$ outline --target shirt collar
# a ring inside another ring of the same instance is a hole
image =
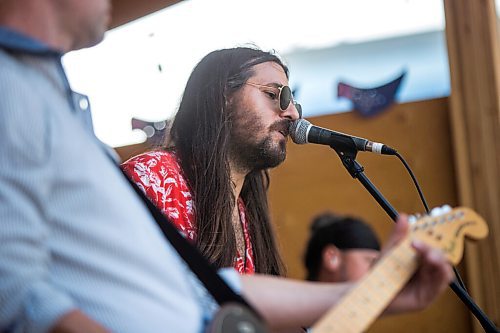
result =
[[[0,47],[11,51],[29,53],[39,55],[56,56],[61,57],[62,53],[50,47],[44,43],[21,33],[13,30],[9,28],[0,26]]]

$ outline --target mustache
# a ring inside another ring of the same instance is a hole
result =
[[[292,121],[288,119],[282,119],[273,123],[270,127],[270,131],[278,131],[282,133],[286,136],[290,135],[289,134],[289,128]]]

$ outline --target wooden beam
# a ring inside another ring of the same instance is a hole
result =
[[[110,29],[111,28],[114,28],[154,12],[165,8],[176,3],[180,2],[182,0],[150,0],[146,1],[126,0],[112,0],[113,11],[113,15]]]
[[[446,23],[446,32],[451,78],[450,117],[457,175],[457,184],[460,204],[472,207],[489,222],[490,233],[489,237],[477,245],[467,247],[466,255],[467,273],[467,281],[470,293],[478,304],[497,326],[500,321],[500,286],[498,282],[500,275],[500,58],[498,26],[494,0],[444,0]],[[481,327],[475,321],[475,332],[482,332]]]

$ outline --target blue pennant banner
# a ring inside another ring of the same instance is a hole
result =
[[[349,99],[353,104],[354,109],[362,115],[368,117],[378,114],[389,107],[394,102],[395,96],[406,73],[406,70],[401,75],[395,79],[381,86],[373,88],[357,88],[343,82],[339,82],[337,87],[338,93],[338,98],[343,97]]]

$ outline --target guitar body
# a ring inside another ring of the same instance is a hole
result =
[[[207,329],[206,333],[269,333],[269,331],[261,320],[249,309],[241,305],[233,303],[229,303],[221,307],[214,317],[211,323]]]

